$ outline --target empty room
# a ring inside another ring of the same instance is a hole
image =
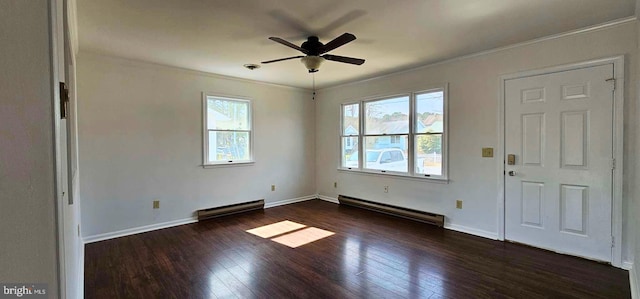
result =
[[[0,298],[640,298],[634,256],[640,256],[640,125],[639,0],[332,1],[26,0],[0,0],[0,237]]]

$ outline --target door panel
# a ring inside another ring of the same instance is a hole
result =
[[[522,116],[522,157],[524,165],[533,166],[542,166],[543,162],[543,150],[545,114],[529,114]]]
[[[508,80],[505,84],[505,154],[516,154],[516,165],[506,165],[505,188],[505,239],[556,251],[604,261],[611,261],[612,162],[613,152],[613,93],[612,84],[605,81],[613,76],[613,64]]]
[[[543,227],[543,210],[542,212],[543,204],[544,184],[537,182],[530,182],[522,181],[522,194],[521,198],[522,202],[522,225],[525,225],[537,227]]]
[[[587,149],[589,148],[588,139],[589,133],[588,135],[589,111],[580,111],[562,112],[561,116],[562,120],[561,125],[561,158],[561,168],[576,168],[587,169]]]

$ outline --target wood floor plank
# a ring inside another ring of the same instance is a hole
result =
[[[631,298],[627,271],[603,264],[520,245],[481,238],[379,213],[313,200],[305,202],[225,217],[187,225],[88,244],[85,250],[85,298]],[[335,234],[295,248],[291,248],[245,231],[286,220],[329,231]]]

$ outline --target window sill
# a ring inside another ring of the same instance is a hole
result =
[[[434,183],[445,184],[449,183],[449,178],[438,178],[428,177],[412,176],[412,175],[390,172],[382,173],[378,171],[371,171],[355,169],[341,168],[336,169],[340,172],[351,173],[360,175],[375,176],[387,176],[395,178],[425,182],[425,181]]]
[[[255,165],[255,161],[243,161],[241,162],[224,163],[212,164],[207,164],[201,165],[202,167],[206,169],[213,168],[234,167],[249,166]]]

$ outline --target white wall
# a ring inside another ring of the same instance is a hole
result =
[[[78,92],[79,136],[83,235],[88,236],[193,217],[195,210],[264,198],[267,203],[307,196],[315,194],[314,105],[310,91],[264,84],[81,52],[78,59]],[[255,165],[202,169],[202,165],[202,91],[253,98]],[[160,209],[152,210],[152,202],[160,199]],[[272,184],[276,185],[275,193],[270,190]]]
[[[48,283],[48,293],[55,298],[58,291],[56,228],[55,170],[53,116],[53,97],[52,75],[53,69],[50,50],[49,2],[43,1],[4,0],[0,4],[0,94],[0,282]]]
[[[633,237],[635,237],[633,256],[633,263],[634,263],[630,272],[630,278],[633,298],[640,298],[639,287],[640,287],[640,283],[638,267],[640,267],[640,217],[637,216],[640,215],[640,157],[635,162],[635,178],[632,184],[635,186],[634,196],[632,199],[634,203],[631,210],[632,215],[634,215],[632,224]],[[636,147],[634,153],[636,156],[640,156],[640,121],[636,121]],[[637,30],[637,53],[640,54],[640,22],[636,22]],[[640,17],[640,0],[636,0],[636,17]],[[636,66],[636,83],[640,77],[640,62]],[[636,118],[640,117],[640,105],[637,104],[634,117]],[[638,102],[640,102],[640,92],[636,96]],[[635,88],[640,91],[640,83]]]
[[[630,239],[628,224],[635,218],[628,207],[633,184],[629,179],[633,177],[635,157],[635,137],[638,131],[634,125],[636,104],[636,21],[632,21],[612,27],[548,40],[472,57],[465,58],[371,80],[320,90],[317,97],[316,118],[317,125],[316,146],[317,189],[320,195],[334,198],[341,194],[427,211],[445,214],[448,226],[487,236],[497,235],[498,158],[481,158],[481,147],[498,147],[499,77],[504,74],[559,65],[624,54],[626,59],[625,142],[624,228],[625,241]],[[449,165],[450,183],[445,184],[381,176],[356,174],[337,170],[339,163],[339,108],[341,103],[378,95],[386,95],[421,90],[431,84],[449,82]],[[463,209],[454,209],[457,198],[464,201]],[[625,242],[623,257],[629,256],[629,242]],[[388,194],[383,193],[383,185],[391,186]],[[338,188],[333,187],[334,180],[338,182]]]

